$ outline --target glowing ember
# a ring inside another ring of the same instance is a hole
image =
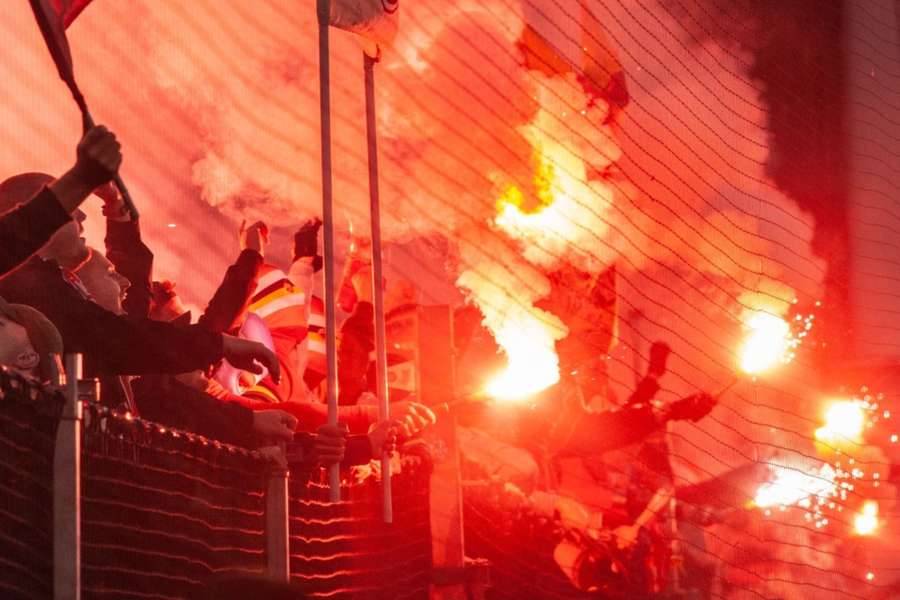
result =
[[[779,466],[772,467],[775,476],[773,481],[763,484],[757,491],[754,502],[758,507],[787,506],[798,504],[808,507],[814,498],[823,503],[826,497],[832,495],[835,490],[835,470],[829,465],[824,463],[818,472],[806,473],[797,470]]]
[[[864,536],[870,535],[874,533],[878,526],[878,503],[869,499],[863,505],[860,512],[855,516],[854,523],[855,532],[859,535]]]
[[[741,355],[741,369],[748,374],[756,374],[769,369],[781,362],[789,361],[788,351],[792,348],[790,327],[786,321],[772,314],[763,312],[756,312],[746,325],[752,331],[744,343]]]
[[[846,441],[859,442],[866,425],[866,410],[856,401],[839,401],[831,404],[826,413],[824,426],[816,430],[815,434],[817,439],[825,441],[837,442]]]

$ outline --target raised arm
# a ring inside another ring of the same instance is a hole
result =
[[[56,231],[71,219],[71,214],[91,193],[96,187],[109,181],[118,169],[122,159],[119,145],[114,135],[102,126],[97,126],[86,133],[77,148],[75,165],[60,177],[44,188],[27,203],[8,212],[0,217],[0,277],[24,262],[42,247]]]

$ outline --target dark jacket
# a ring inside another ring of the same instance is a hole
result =
[[[250,302],[258,282],[260,268],[263,263],[263,257],[255,250],[247,249],[242,251],[235,263],[228,268],[222,282],[218,288],[198,321],[198,325],[202,326],[210,331],[224,333],[240,326],[247,308]]]
[[[361,301],[356,304],[353,312],[344,323],[341,329],[341,337],[337,353],[339,386],[339,404],[344,405],[355,404],[363,392],[374,389],[374,380],[369,379],[370,363],[370,355],[375,348],[374,339],[374,309],[372,303]]]
[[[46,243],[58,229],[71,220],[70,215],[66,213],[56,197],[46,186],[27,203],[5,214],[0,217],[0,277],[22,264]]]
[[[139,412],[142,417],[170,427],[184,430],[227,443],[250,448],[254,447],[253,430],[253,411],[234,402],[224,402],[205,393],[190,387],[170,376],[143,376],[132,384]]]
[[[35,257],[0,281],[0,295],[10,302],[30,305],[43,313],[60,330],[67,353],[82,352],[95,368],[97,374],[123,374],[178,373],[205,369],[223,357],[223,338],[198,326],[184,326],[116,315],[105,310],[83,296],[64,276],[55,261],[45,261]]]

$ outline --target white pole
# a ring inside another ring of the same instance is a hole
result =
[[[338,421],[335,298],[333,193],[332,186],[330,100],[329,30],[330,0],[317,0],[317,10],[319,30],[321,149],[323,208],[325,289],[326,345],[328,424],[336,425]],[[335,502],[340,501],[340,464],[334,464],[329,469],[330,501]]]
[[[267,571],[269,576],[281,581],[290,581],[290,552],[288,470],[273,467],[270,471],[268,477],[266,499],[266,534],[267,556]]]
[[[380,422],[389,420],[389,391],[387,383],[387,367],[383,291],[382,249],[380,221],[380,207],[377,150],[377,131],[375,111],[374,80],[374,65],[377,60],[364,53],[366,112],[370,201],[370,210],[372,245],[372,290],[374,311],[377,391]],[[385,524],[393,522],[390,453],[384,452],[381,458],[382,466],[383,516]]]
[[[54,599],[59,600],[81,600],[81,433],[83,414],[79,400],[78,383],[81,376],[81,355],[68,354],[65,358],[65,404],[58,427],[54,457],[54,484],[53,488],[54,542]]]

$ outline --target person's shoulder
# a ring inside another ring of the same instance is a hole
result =
[[[14,270],[0,279],[0,289],[7,290],[20,290],[24,287],[42,284],[50,284],[56,281],[63,281],[59,267],[54,261],[46,261],[38,257],[34,256]]]

